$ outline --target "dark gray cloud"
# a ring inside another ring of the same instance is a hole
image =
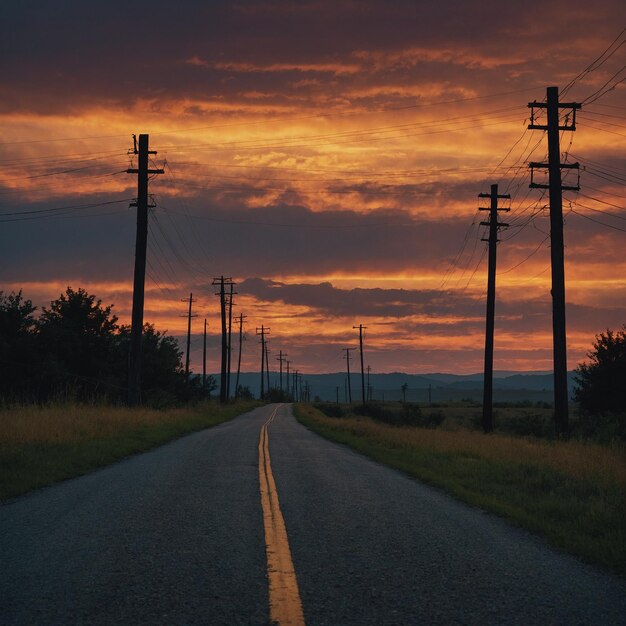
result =
[[[622,23],[626,11],[618,1],[595,3],[593,7],[584,2],[456,2],[437,3],[395,2],[239,2],[180,0],[175,6],[163,0],[96,4],[75,0],[63,2],[25,0],[3,3],[0,13],[0,69],[2,80],[0,107],[6,111],[67,112],[102,104],[124,109],[138,99],[153,99],[164,107],[168,100],[184,97],[249,102],[243,94],[254,91],[275,95],[275,102],[286,102],[297,95],[291,86],[304,78],[323,77],[323,87],[301,85],[301,93],[324,97],[324,106],[349,88],[356,90],[386,82],[407,85],[419,81],[445,81],[451,94],[457,85],[481,87],[486,81],[494,82],[501,63],[513,72],[500,78],[511,85],[545,80],[582,69],[579,65],[593,53],[583,44],[596,32],[601,42],[610,37],[615,23]],[[432,54],[419,60],[384,56],[420,47]],[[357,64],[357,73],[334,71],[333,66]],[[345,94],[336,103],[349,101]]]
[[[389,325],[395,325],[397,319],[424,315],[422,321],[403,320],[402,329],[393,331],[409,336],[415,333],[427,333],[438,336],[445,336],[451,333],[450,317],[466,318],[454,323],[454,333],[462,335],[465,331],[483,329],[485,305],[485,300],[457,293],[434,290],[363,288],[343,289],[335,287],[329,282],[317,284],[290,284],[258,278],[248,278],[237,286],[239,293],[253,296],[262,301],[294,306],[306,306],[325,316],[350,317],[390,317]],[[531,297],[525,299],[499,300],[497,304],[498,326],[509,334],[518,334],[522,337],[528,333],[548,330],[551,313],[551,303],[548,293],[543,298]],[[619,327],[623,322],[623,310],[619,308],[607,308],[590,305],[570,304],[568,308],[568,322],[573,329],[594,329],[600,314],[609,327]]]

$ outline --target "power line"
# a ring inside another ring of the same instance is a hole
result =
[[[306,119],[325,119],[337,117],[366,115],[377,114],[386,112],[416,109],[431,107],[436,107],[510,95],[534,91],[536,87],[526,87],[521,89],[456,99],[396,107],[385,107],[377,109],[362,111],[347,111],[332,113],[322,113],[305,116],[268,118],[254,121],[175,129],[151,134],[155,136],[160,136],[220,128],[242,127],[256,125],[263,125],[276,122],[298,121]],[[79,141],[95,139],[120,138],[127,138],[129,133],[115,135],[83,136],[30,140],[21,140],[0,142],[0,146],[7,145],[45,143],[68,141]]]

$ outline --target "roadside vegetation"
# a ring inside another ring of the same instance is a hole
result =
[[[0,409],[0,500],[5,500],[31,490],[86,473],[135,453],[142,452],[194,431],[214,426],[254,408],[260,402],[242,401],[226,405],[205,401],[195,405],[163,410],[106,405],[91,405],[72,403],[61,403],[42,406],[26,405]]]
[[[19,292],[0,294],[0,501],[61,480],[82,474],[135,453],[144,451],[190,432],[213,426],[242,413],[260,404],[251,400],[249,390],[240,387],[241,401],[222,406],[211,400],[211,392],[216,386],[213,377],[185,376],[178,341],[148,324],[144,325],[142,339],[142,407],[126,408],[130,328],[119,324],[112,305],[107,306],[84,290],[68,288],[37,315],[37,308]]]
[[[308,428],[330,439],[347,445],[375,460],[396,468],[424,482],[443,489],[463,501],[499,515],[520,526],[545,537],[554,545],[626,576],[626,453],[623,441],[616,440],[606,445],[580,440],[563,441],[504,432],[485,434],[480,431],[480,409],[473,406],[407,407],[398,402],[366,408],[326,404],[312,405],[296,404],[296,416]],[[535,408],[521,408],[521,420],[542,431],[550,418]],[[520,408],[500,408],[501,423],[511,423],[520,418]]]

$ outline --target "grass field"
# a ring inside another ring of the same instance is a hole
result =
[[[24,406],[0,410],[0,501],[39,487],[82,474],[132,454],[146,450],[188,433],[219,424],[258,405],[258,402],[240,402],[223,406],[211,402],[205,402],[193,407],[163,410],[109,406],[93,406],[72,404],[40,407]]]
[[[443,489],[461,500],[497,514],[520,526],[545,537],[554,545],[626,576],[626,455],[623,445],[605,446],[574,441],[565,442],[518,437],[501,434],[485,434],[460,427],[431,429],[383,424],[364,417],[329,418],[310,405],[296,405],[296,416],[304,425],[326,437],[347,445],[377,461],[387,464],[425,482]]]

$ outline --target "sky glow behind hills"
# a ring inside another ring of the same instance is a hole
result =
[[[563,160],[581,162],[581,193],[567,192],[564,198],[569,369],[583,359],[596,333],[622,325],[626,300],[626,160],[623,147],[626,134],[626,66],[626,9],[622,2],[365,2],[194,2],[108,3],[106,7],[75,1],[4,3],[0,11],[0,290],[20,290],[41,307],[69,286],[83,287],[114,307],[122,322],[129,322],[134,248],[136,177],[126,174],[133,133],[149,133],[155,164],[166,162],[166,173],[150,182],[157,205],[150,218],[146,319],[177,336],[186,330],[184,297],[196,297],[192,363],[200,369],[202,317],[209,318],[209,370],[218,371],[219,304],[210,282],[218,275],[232,276],[237,283],[234,314],[248,315],[243,369],[254,369],[261,355],[254,328],[269,325],[271,359],[282,349],[301,372],[340,371],[342,348],[359,342],[352,325],[365,324],[366,361],[377,372],[474,372],[482,370],[487,263],[477,196],[495,182],[513,198],[498,253],[495,368],[510,370],[551,370],[551,316],[547,196],[529,188],[528,160],[544,161],[548,144],[543,132],[527,130],[530,101],[544,99],[546,85],[564,87],[603,53],[619,34],[611,55],[574,83],[565,100],[583,102],[604,85],[617,85],[599,99],[582,106],[576,132],[562,134]]]

